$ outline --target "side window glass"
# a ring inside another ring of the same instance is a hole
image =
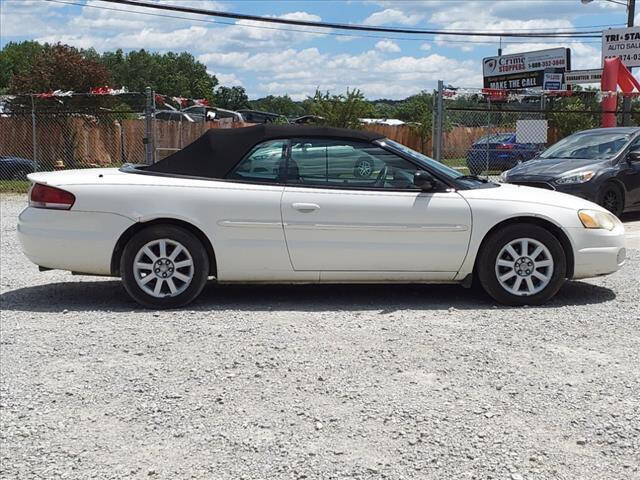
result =
[[[281,168],[283,169],[286,150],[288,141],[282,140],[264,142],[255,147],[236,167],[226,178],[232,179],[265,183],[275,183],[278,179]]]
[[[289,176],[289,183],[295,183],[309,185],[351,188],[382,189],[386,188],[395,189],[414,189],[413,177],[417,167],[396,155],[370,143],[333,140],[301,139],[292,141],[290,168],[296,170],[297,176]]]
[[[640,137],[637,138],[637,139],[632,142],[631,146],[629,151],[640,151]]]

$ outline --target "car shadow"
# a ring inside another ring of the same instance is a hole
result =
[[[208,311],[238,310],[249,311],[293,311],[316,312],[369,311],[384,314],[402,310],[416,309],[437,311],[452,308],[462,310],[500,308],[512,308],[496,304],[479,288],[466,289],[458,285],[267,285],[219,285],[214,282],[209,282],[199,298],[183,310]],[[0,310],[5,311],[52,312],[67,310],[71,312],[101,311],[118,312],[143,311],[142,307],[129,298],[118,280],[54,283],[16,289],[0,295]],[[597,304],[614,300],[617,296],[611,289],[578,281],[572,281],[566,283],[552,300],[541,308],[555,308],[564,306]]]

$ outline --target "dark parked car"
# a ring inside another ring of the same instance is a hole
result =
[[[470,174],[477,175],[485,171],[503,171],[511,168],[536,156],[538,152],[544,149],[544,145],[537,143],[518,143],[516,140],[516,133],[512,132],[507,132],[486,136],[478,140],[472,145],[467,153],[467,164]]]
[[[155,112],[155,119],[158,120],[174,121],[181,122],[179,121],[188,122],[195,122],[194,118],[190,115],[186,113],[180,111],[172,110],[159,110]]]
[[[599,204],[618,216],[625,211],[640,210],[640,128],[633,127],[595,129],[578,132],[563,139],[550,147],[537,158],[516,167],[502,174],[501,180],[509,183],[539,187],[576,195]]]
[[[243,116],[239,113],[235,111],[222,109],[215,107],[210,107],[199,105],[195,105],[181,110],[181,112],[185,113],[192,117],[196,121],[201,121],[199,122],[219,120],[229,118],[234,122],[244,122]]]
[[[286,124],[290,121],[285,117],[281,115],[273,113],[260,111],[256,110],[242,109],[237,111],[242,115],[246,122],[253,123],[275,123]]]
[[[26,175],[35,171],[36,166],[35,162],[29,159],[13,156],[0,156],[0,179],[7,180],[26,180]]]

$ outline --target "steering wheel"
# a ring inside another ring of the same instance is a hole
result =
[[[389,168],[386,164],[380,171],[374,183],[374,187],[380,187],[384,186],[384,182],[386,179],[387,173],[388,175]]]

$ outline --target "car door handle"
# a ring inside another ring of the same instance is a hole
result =
[[[292,206],[295,210],[306,213],[318,210],[321,207],[317,204],[313,203],[293,203]]]

